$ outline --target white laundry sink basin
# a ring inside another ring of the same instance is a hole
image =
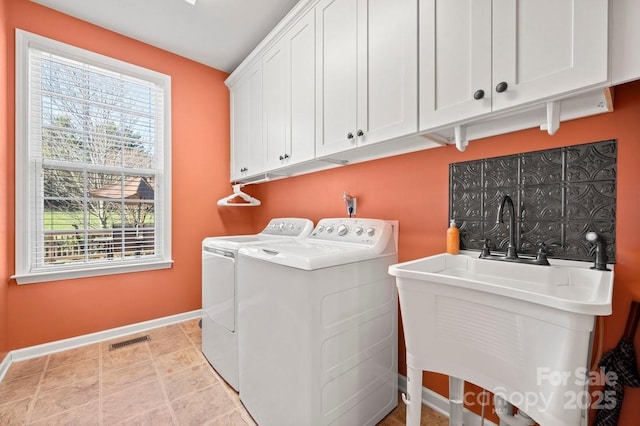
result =
[[[611,314],[613,272],[591,270],[588,263],[571,262],[567,265],[560,262],[547,266],[515,263],[477,258],[473,255],[440,254],[390,266],[389,273],[396,277],[405,339],[408,380],[412,387],[410,399],[420,394],[422,371],[438,372],[473,383],[493,392],[525,412],[540,424],[547,426],[577,425],[583,421],[587,411],[577,401],[589,390],[583,376],[589,365],[595,316]],[[410,404],[407,408],[411,414],[415,408]]]
[[[398,277],[409,278],[430,283],[439,283],[525,301],[565,311],[593,315],[610,315],[613,285],[613,273],[609,271],[590,270],[587,262],[584,267],[558,265],[544,266],[483,259],[466,255],[440,254],[395,265],[390,268],[390,274]]]

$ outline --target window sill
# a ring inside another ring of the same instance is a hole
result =
[[[15,280],[19,285],[81,278],[118,274],[148,271],[171,268],[173,264],[172,260],[166,261],[153,261],[128,265],[101,266],[97,266],[85,269],[79,269],[59,271],[46,271],[33,273],[17,274],[10,277]]]

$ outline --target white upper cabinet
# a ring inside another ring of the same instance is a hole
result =
[[[608,0],[493,0],[493,109],[497,110],[560,94],[564,94],[608,83]],[[508,85],[504,92],[499,93],[499,85],[504,82]]]
[[[599,86],[605,86],[608,81],[608,0],[420,0],[420,130],[433,129],[492,112],[525,105],[548,98],[569,95]]]
[[[417,0],[320,0],[316,6],[317,59],[316,110],[316,156],[324,156],[417,132]]]
[[[611,74],[612,84],[618,84],[634,80],[640,79],[640,50],[639,46],[640,36],[640,1],[636,0],[611,0],[612,7],[611,48]]]
[[[316,7],[317,55],[317,83],[316,110],[317,122],[316,151],[318,155],[322,155],[340,151],[355,146],[357,107],[357,0],[322,0]]]
[[[264,148],[265,170],[276,168],[280,166],[281,160],[288,151],[286,136],[287,132],[287,103],[286,89],[288,81],[287,62],[284,39],[268,50],[263,58],[263,74],[264,78],[263,93],[264,120],[263,124],[264,132]]]
[[[247,182],[298,174],[453,143],[463,150],[470,140],[538,126],[552,135],[563,121],[612,110],[609,97],[602,87],[640,78],[640,50],[632,43],[639,37],[640,0],[301,0],[225,82],[231,90],[232,181]]]
[[[232,181],[237,181],[247,176],[259,174],[264,170],[263,157],[263,109],[262,96],[263,86],[262,63],[260,62],[247,71],[245,76],[230,88],[231,102],[231,168],[230,173]]]
[[[266,170],[272,170],[285,166],[313,159],[315,154],[315,22],[312,10],[290,29],[263,57],[264,86],[263,90],[264,122],[265,166]]]
[[[420,0],[420,129],[427,129],[454,122],[462,118],[476,116],[491,110],[491,0]],[[474,101],[474,93],[481,98]]]
[[[315,114],[315,106],[316,47],[314,10],[310,10],[285,36],[286,50],[287,54],[289,76],[286,91],[288,104],[287,113],[287,146],[283,155],[284,159],[283,164],[294,164],[313,159],[315,155],[315,137],[316,133]]]

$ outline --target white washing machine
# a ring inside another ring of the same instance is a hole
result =
[[[397,295],[394,280],[386,271],[398,258],[392,222],[373,219],[337,218],[321,220],[308,238],[296,241],[269,243],[240,248],[238,261],[241,266],[238,272],[240,344],[240,399],[258,424],[262,426],[339,425],[375,425],[397,406]]]
[[[271,241],[293,240],[306,237],[313,229],[313,221],[302,218],[277,218],[271,220],[264,230],[258,234],[214,237],[205,238],[202,243],[202,352],[217,372],[237,391],[239,390],[238,365],[238,337],[239,331],[237,314],[238,298],[236,279],[238,266],[237,259],[238,250],[244,246]]]

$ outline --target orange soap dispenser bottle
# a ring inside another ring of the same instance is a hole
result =
[[[458,254],[460,250],[460,234],[454,219],[451,219],[449,228],[447,230],[446,249],[447,253],[452,254]]]

